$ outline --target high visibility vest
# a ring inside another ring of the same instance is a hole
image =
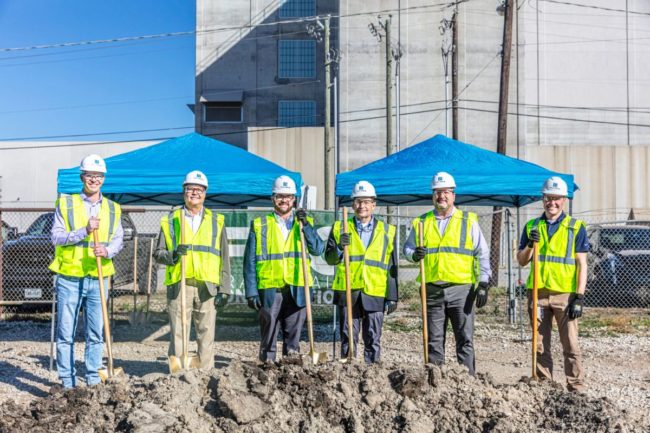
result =
[[[49,269],[56,273],[67,276],[83,278],[87,276],[98,277],[97,261],[93,251],[94,243],[92,233],[75,245],[56,245],[54,261],[50,264]],[[86,227],[89,217],[80,194],[61,195],[55,204],[62,216],[66,230],[70,232]],[[105,246],[112,240],[118,225],[121,221],[121,207],[116,203],[102,196],[99,215],[100,222],[98,230],[99,243]],[[112,276],[115,272],[114,267],[111,259],[101,257],[102,277]]]
[[[538,278],[539,288],[544,288],[555,292],[576,293],[577,281],[576,256],[575,252],[576,244],[576,236],[581,227],[584,227],[584,223],[567,215],[560,223],[557,230],[549,240],[547,226],[545,219],[537,218],[529,221],[526,225],[526,232],[528,236],[533,227],[537,227],[540,234],[539,249],[539,261]],[[527,280],[526,288],[533,289],[533,272],[531,271]]]
[[[350,244],[349,248],[350,262],[351,289],[360,289],[368,295],[378,297],[386,297],[388,289],[388,280],[389,262],[393,249],[396,227],[378,220],[369,244],[366,249],[356,230],[349,230],[350,236]],[[333,286],[333,290],[345,291],[345,265],[343,261],[337,265]],[[339,244],[342,225],[341,221],[336,221],[333,226],[332,231],[335,241]],[[354,218],[350,218],[347,224],[351,227],[355,224]]]
[[[413,220],[413,228],[417,246],[419,237],[419,221],[423,220],[424,236],[424,245],[426,249],[426,255],[424,259],[425,269],[425,278],[427,283],[442,281],[451,283],[464,284],[475,283],[478,279],[479,271],[478,267],[479,263],[475,256],[474,247],[471,236],[471,225],[479,222],[476,214],[456,209],[450,218],[444,234],[440,235],[433,210]],[[421,281],[419,274],[416,281]]]
[[[273,213],[253,220],[253,228],[256,239],[256,270],[258,289],[280,288],[286,285],[299,286],[304,286],[304,279],[301,253],[302,249],[300,238],[299,225],[295,220],[292,228],[286,240],[284,238]],[[311,260],[307,252],[307,269],[309,285],[313,285],[313,279],[311,271]],[[307,217],[308,223],[313,224],[313,218]]]
[[[208,209],[204,208],[204,213],[198,231],[194,233],[190,223],[185,223],[184,243],[190,246],[185,261],[186,279],[192,278],[200,281],[211,282],[219,286],[222,271],[221,250],[221,238],[224,227],[224,216],[213,212]],[[166,247],[168,251],[174,251],[181,242],[180,231],[184,208],[180,208],[161,218],[161,229],[165,238]],[[177,283],[181,280],[181,259],[177,263],[166,267],[165,280],[165,285],[171,285]]]

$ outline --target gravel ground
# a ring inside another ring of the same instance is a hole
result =
[[[620,410],[621,414],[650,431],[650,361],[650,337],[646,331],[616,336],[588,336],[581,339],[588,389],[585,397],[593,399],[605,399]],[[49,388],[58,381],[55,372],[49,372],[50,330],[49,323],[23,321],[19,322],[0,322],[0,405],[12,399],[18,406],[24,406],[48,395]],[[519,330],[508,325],[487,322],[479,316],[475,336],[477,369],[497,385],[516,385],[522,377],[530,374],[530,341],[519,342]],[[119,321],[113,330],[115,341],[113,348],[115,366],[122,367],[131,376],[152,380],[168,373],[166,354],[169,328],[162,319],[151,324],[135,326]],[[386,365],[413,367],[421,362],[421,337],[418,318],[406,308],[401,309],[390,317],[385,327],[383,341],[383,360]],[[225,367],[235,362],[254,363],[257,351],[258,329],[250,324],[246,326],[220,326],[217,330],[217,368]],[[332,359],[331,327],[321,324],[316,327],[316,350],[327,352]],[[554,352],[556,380],[564,384],[561,349],[555,337]],[[83,343],[80,335],[80,341],[76,346],[76,360],[83,360]],[[453,364],[453,334],[448,341],[448,360]],[[78,375],[83,373],[83,364],[78,361]],[[303,352],[307,352],[307,344],[303,342]]]

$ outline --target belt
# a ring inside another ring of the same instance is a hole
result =
[[[450,287],[459,285],[463,285],[465,284],[447,283],[440,284],[434,283],[428,283],[426,284],[435,287],[444,289]]]

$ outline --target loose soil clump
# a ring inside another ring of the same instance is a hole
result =
[[[579,394],[565,392],[559,385],[533,382],[524,379],[513,385],[497,385],[487,373],[472,377],[459,365],[431,366],[376,365],[331,363],[317,366],[303,364],[302,358],[286,358],[275,364],[263,364],[234,361],[226,368],[207,372],[190,371],[171,376],[156,373],[140,378],[127,378],[110,384],[61,392],[34,401],[24,408],[9,400],[0,406],[0,433],[81,432],[274,432],[327,433],[441,432],[458,433],[573,432],[631,432],[650,431],[649,426],[640,425],[606,398],[595,399]]]

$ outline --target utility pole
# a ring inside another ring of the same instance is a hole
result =
[[[458,141],[458,72],[458,10],[457,12],[458,4],[456,2],[456,9],[452,17],[452,79],[451,83],[452,91],[452,138]]]
[[[330,15],[325,18],[324,30],[325,36],[324,40],[325,64],[325,113],[324,117],[325,121],[324,128],[324,160],[325,182],[324,192],[325,196],[325,209],[330,210],[334,206],[332,190],[332,170],[334,166],[333,161],[333,147],[330,140],[331,124],[330,115],[331,117],[331,87],[330,72],[331,62],[329,57],[330,45]]]
[[[450,82],[449,65],[449,57],[453,50],[453,39],[451,34],[453,25],[453,16],[451,21],[445,18],[441,20],[439,28],[442,37],[441,50],[444,73],[444,83],[445,105],[444,109],[445,121],[445,134],[448,138],[451,135],[449,117],[449,86]]]
[[[506,155],[507,122],[508,106],[509,74],[510,70],[513,14],[511,0],[503,0],[504,24],[502,51],[499,106],[498,113],[497,153]],[[493,214],[491,236],[490,261],[492,272],[491,285],[497,287],[499,280],[499,272],[498,272],[500,248],[500,241],[502,221],[502,210],[500,206],[495,206]]]

